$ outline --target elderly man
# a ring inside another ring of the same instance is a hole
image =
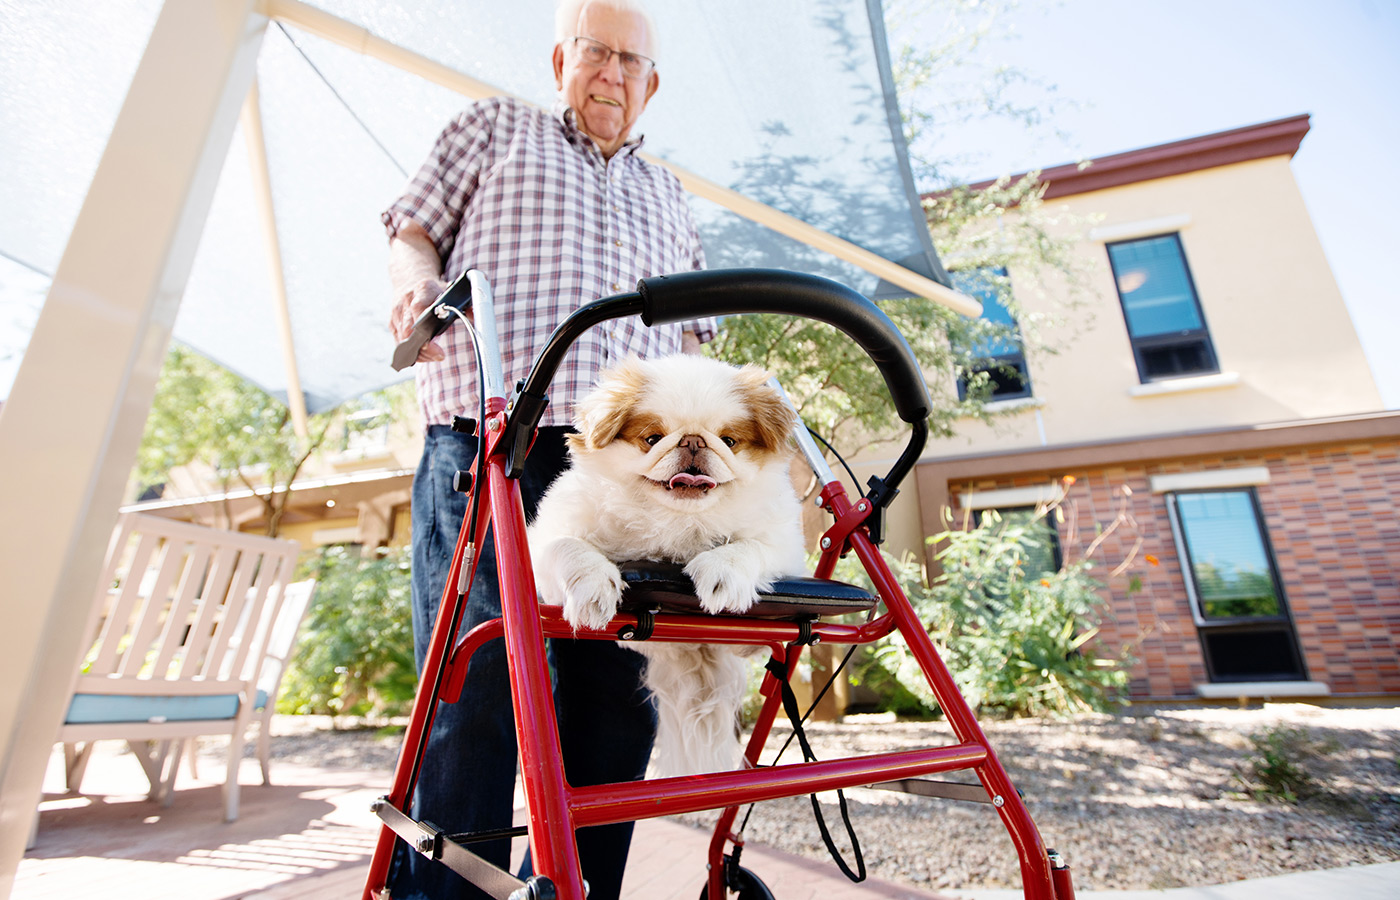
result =
[[[639,159],[631,130],[659,85],[650,17],[630,0],[565,0],[557,12],[553,66],[559,97],[551,114],[501,97],[474,104],[449,123],[404,195],[382,215],[390,240],[390,273],[396,295],[390,325],[397,339],[405,337],[415,316],[441,293],[447,282],[468,268],[479,268],[493,284],[507,385],[524,376],[540,345],[565,315],[595,298],[629,289],[638,278],[703,267],[703,255],[684,194],[674,176]],[[452,832],[489,830],[510,825],[517,752],[503,647],[494,641],[475,654],[461,701],[439,710],[415,800],[415,815]],[[412,496],[413,620],[418,665],[421,670],[464,511],[464,498],[450,487],[453,472],[471,467],[476,440],[449,430],[451,415],[477,410],[475,370],[466,329],[454,328],[420,351],[416,385],[428,433]],[[607,642],[551,641],[559,725],[568,779],[577,785],[636,779],[644,773],[655,728],[654,711],[639,682],[641,657]],[[585,335],[562,364],[520,485],[528,516],[565,461],[564,438],[574,400],[589,388],[601,368],[632,354],[647,357],[694,350],[712,335],[712,320],[648,329],[638,321],[619,321]],[[631,833],[631,824],[581,830],[580,855],[593,900],[618,896]],[[393,898],[479,896],[458,875],[401,847],[389,883]],[[471,592],[463,631],[500,614],[494,551],[488,539]],[[481,854],[502,868],[508,864],[508,844],[476,844]]]

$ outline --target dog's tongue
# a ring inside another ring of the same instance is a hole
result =
[[[717,486],[717,482],[708,476],[681,472],[673,476],[668,483],[668,487],[674,489],[680,487],[694,487],[707,490]]]

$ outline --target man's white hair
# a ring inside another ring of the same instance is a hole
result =
[[[649,42],[648,55],[655,60],[659,55],[659,39],[654,22],[646,6],[638,0],[559,0],[556,7],[555,20],[555,43],[561,43],[576,35],[577,24],[583,8],[591,2],[607,8],[635,14],[641,17],[645,24]],[[614,48],[640,52],[642,48]]]

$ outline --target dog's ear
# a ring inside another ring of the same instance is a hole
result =
[[[647,379],[644,365],[633,357],[602,374],[595,388],[578,403],[575,413],[575,424],[580,434],[569,437],[570,446],[576,450],[597,450],[615,439],[642,395]]]
[[[796,422],[796,416],[777,391],[767,383],[771,376],[765,370],[753,365],[744,365],[737,373],[738,396],[751,416],[756,443],[771,452],[783,447]]]

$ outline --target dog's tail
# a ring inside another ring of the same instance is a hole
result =
[[[655,643],[628,645],[649,657],[644,681],[656,700],[658,715],[656,746],[657,774],[667,776],[734,770],[739,764],[738,714],[746,692],[748,666],[741,656],[726,646]]]

